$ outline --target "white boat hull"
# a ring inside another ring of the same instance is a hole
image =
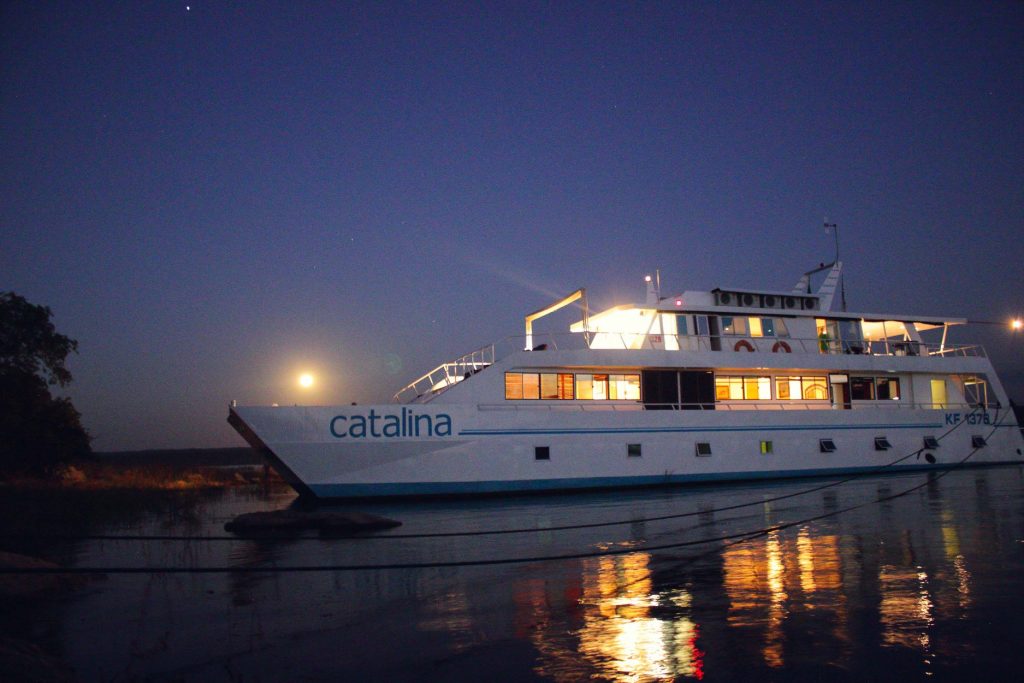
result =
[[[265,453],[288,481],[302,493],[322,498],[480,494],[601,488],[892,471],[1023,462],[1024,441],[1011,411],[1003,410],[936,410],[908,409],[708,411],[643,410],[641,406],[602,406],[602,410],[449,405],[393,405],[322,407],[233,407],[229,420],[251,444]],[[820,440],[831,439],[836,451],[821,453]],[[697,443],[709,444],[711,455],[697,456]],[[875,440],[884,436],[892,448],[877,451]],[[940,447],[926,451],[924,437],[936,438]],[[538,459],[537,447],[548,447],[549,459]],[[770,453],[762,453],[762,442],[770,442]]]

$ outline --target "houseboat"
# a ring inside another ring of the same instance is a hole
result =
[[[959,318],[846,312],[834,304],[843,268],[839,260],[806,273],[790,292],[728,288],[661,296],[658,278],[647,276],[645,300],[590,313],[582,289],[525,317],[525,333],[442,364],[399,390],[390,404],[328,406],[230,406],[228,422],[301,494],[323,498],[481,494],[641,486],[896,471],[1023,462],[1024,443],[1008,398],[982,346],[948,344],[949,328],[968,322]],[[571,304],[581,315],[565,334],[539,335],[532,330],[534,321]],[[815,292],[809,284],[820,273],[824,281]]]

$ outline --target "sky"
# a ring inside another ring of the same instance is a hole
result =
[[[437,364],[522,331],[523,316],[582,286],[593,309],[643,300],[643,276],[659,268],[665,293],[726,287],[783,290],[835,251],[822,223],[838,223],[849,309],[1003,321],[1024,312],[1024,4],[1017,2],[501,2],[3,2],[0,13],[0,287],[52,308],[57,329],[79,341],[69,394],[99,450],[242,446],[226,419],[228,404],[381,402]],[[1024,402],[1024,337],[992,324],[957,328],[955,342],[984,344],[1011,395]],[[304,391],[295,380],[303,370],[317,375],[315,387]],[[558,330],[574,320],[567,310],[551,317]]]

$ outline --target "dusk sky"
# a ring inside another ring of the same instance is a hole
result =
[[[185,2],[4,2],[0,11],[0,287],[52,308],[58,330],[80,341],[70,394],[98,450],[245,445],[226,423],[227,403],[380,402],[433,366],[522,330],[524,315],[583,285],[594,309],[643,299],[643,275],[660,268],[665,293],[719,287],[789,290],[804,271],[834,255],[822,220],[839,223],[849,310],[955,316],[999,322],[1024,313],[1024,3],[731,2],[581,3]],[[1024,337],[997,325],[958,328],[954,342],[983,342],[1015,400],[1024,401]],[[563,330],[575,318],[566,310],[539,325]],[[295,378],[306,369],[318,377],[314,391],[301,390]]]

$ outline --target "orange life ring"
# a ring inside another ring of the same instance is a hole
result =
[[[749,341],[745,340],[740,340],[735,344],[734,349],[735,351],[739,351],[744,349],[749,352],[753,352],[754,348]]]
[[[777,341],[774,345],[772,349],[773,352],[778,352],[781,350],[787,353],[791,353],[791,348],[786,341]]]

